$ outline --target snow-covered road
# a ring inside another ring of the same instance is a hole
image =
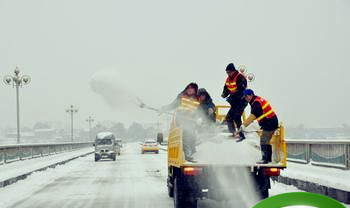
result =
[[[141,208],[173,208],[173,200],[168,197],[166,183],[167,171],[166,152],[161,150],[159,154],[140,154],[140,148],[139,144],[125,144],[121,156],[117,157],[116,161],[109,160],[94,162],[93,155],[82,157],[56,168],[34,173],[26,179],[6,187],[0,189],[0,207],[35,207],[39,208],[44,207],[85,207],[83,208],[96,207]],[[271,192],[272,195],[300,190],[293,187],[280,184],[274,183]],[[224,207],[217,202],[209,200],[203,200],[198,203],[198,208],[220,207]]]
[[[147,208],[156,207],[172,207],[172,200],[168,198],[166,186],[165,182],[167,173],[166,152],[161,151],[159,155],[153,154],[147,154],[141,155],[139,146],[136,144],[131,145],[125,145],[121,154],[116,161],[108,160],[94,162],[93,155],[80,158],[57,168],[35,173],[24,180],[10,186],[0,189],[0,207],[82,207],[86,208],[91,207],[113,207],[124,208],[143,207]]]

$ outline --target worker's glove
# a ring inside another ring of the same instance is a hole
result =
[[[239,129],[239,132],[246,132],[247,127],[246,127],[242,124]]]

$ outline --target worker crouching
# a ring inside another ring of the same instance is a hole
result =
[[[260,163],[265,164],[272,161],[272,147],[270,142],[275,131],[278,127],[278,119],[276,114],[273,110],[269,102],[264,99],[260,97],[255,95],[251,89],[245,89],[244,94],[245,100],[250,104],[251,108],[251,113],[247,119],[244,122],[240,129],[241,132],[244,132],[247,127],[255,120],[257,120],[262,130],[262,134],[260,138],[261,149],[262,153],[262,161],[257,162]]]

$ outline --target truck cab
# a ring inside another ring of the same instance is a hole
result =
[[[116,155],[118,154],[119,156],[120,152],[120,147],[117,143],[114,134],[110,132],[101,132],[96,135],[95,144],[94,142],[95,150],[95,162],[99,161],[101,159],[106,159],[104,158],[112,159],[114,162],[116,159]]]
[[[221,176],[216,176],[219,174],[225,174],[225,177],[239,181],[240,179],[234,173],[236,169],[244,170],[250,177],[253,182],[256,193],[261,198],[266,198],[269,196],[270,182],[270,177],[279,175],[281,170],[286,168],[286,145],[284,141],[284,127],[281,125],[274,135],[271,141],[275,163],[259,164],[255,163],[251,165],[238,167],[233,164],[216,165],[207,163],[203,161],[186,161],[183,149],[183,135],[182,128],[177,126],[174,118],[170,128],[168,140],[168,176],[167,181],[168,195],[174,198],[174,207],[177,208],[185,207],[196,208],[198,199],[208,198],[215,200],[227,200],[227,198],[235,197],[226,193],[222,193],[222,189],[218,185]],[[217,106],[216,116],[218,129],[227,129],[222,126],[225,116],[218,111],[229,107],[230,106]],[[229,142],[236,143],[235,139],[226,137]],[[221,154],[219,149],[216,154]],[[231,184],[233,189],[236,184]],[[215,181],[211,179],[216,178]]]

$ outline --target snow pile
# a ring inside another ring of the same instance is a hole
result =
[[[228,165],[247,166],[254,165],[261,157],[261,153],[259,143],[259,137],[252,135],[247,135],[247,138],[241,142],[237,142],[234,138],[221,134],[214,137],[211,137],[210,140],[205,138],[201,138],[204,142],[197,146],[196,147],[197,152],[193,156],[198,162],[202,163],[206,163],[214,165]]]

